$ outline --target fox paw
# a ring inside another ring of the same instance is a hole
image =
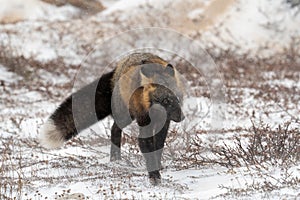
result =
[[[161,184],[161,176],[159,172],[160,171],[152,171],[154,172],[149,172],[149,179],[151,184],[155,186]]]

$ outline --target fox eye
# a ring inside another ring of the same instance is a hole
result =
[[[162,105],[168,105],[169,103],[168,99],[164,99],[162,103],[164,104]]]

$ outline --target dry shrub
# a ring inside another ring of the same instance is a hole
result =
[[[12,137],[10,138],[1,138],[2,141],[0,143],[1,145],[0,150],[1,154],[0,159],[0,199],[21,199],[22,192],[23,186],[23,176],[21,168],[21,163],[22,155],[18,154],[19,155],[14,155],[14,150],[16,143],[13,139]]]
[[[232,145],[225,144],[218,146],[211,145],[211,155],[203,156],[203,152],[204,146],[200,139],[193,141],[191,152],[188,154],[183,154],[182,159],[190,166],[196,166],[208,164],[214,165],[217,164],[230,169],[229,172],[237,173],[238,171],[244,176],[252,176],[251,180],[243,179],[245,182],[242,187],[228,186],[220,185],[220,188],[228,190],[218,197],[230,197],[234,198],[252,195],[262,191],[262,194],[268,194],[273,191],[285,188],[295,189],[299,188],[300,178],[294,168],[299,165],[300,155],[300,132],[299,128],[292,127],[290,122],[279,126],[275,130],[266,125],[260,124],[257,127],[254,122],[246,141],[241,139],[241,137],[235,137]],[[274,171],[280,171],[280,173],[274,173]]]
[[[221,165],[229,168],[240,167],[244,166],[249,167],[253,166],[266,169],[269,166],[274,166],[284,168],[289,167],[296,164],[300,159],[300,136],[298,128],[289,128],[290,122],[282,126],[280,124],[277,129],[273,131],[269,126],[265,126],[257,127],[254,123],[252,129],[253,133],[250,135],[248,145],[243,145],[240,137],[235,137],[234,143],[235,145],[233,147],[226,144],[223,146],[215,148],[211,151],[216,155],[217,159],[211,159],[205,158],[208,162],[217,163]]]

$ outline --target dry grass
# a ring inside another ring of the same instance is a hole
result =
[[[299,104],[300,100],[298,87],[288,87],[283,82],[287,80],[296,82],[300,79],[299,58],[299,39],[295,38],[293,45],[281,54],[268,59],[250,58],[246,55],[236,55],[234,50],[223,51],[219,54],[214,53],[213,49],[208,49],[221,69],[226,87],[226,98],[230,116],[240,116],[253,121],[253,125],[250,129],[237,126],[231,129],[220,130],[220,134],[232,144],[223,143],[218,145],[211,144],[216,141],[203,140],[203,136],[214,136],[214,130],[203,130],[198,127],[189,127],[189,131],[181,130],[174,128],[170,130],[163,159],[166,167],[173,167],[179,170],[208,165],[222,165],[232,170],[243,167],[252,172],[254,177],[258,175],[265,181],[249,183],[246,188],[226,188],[229,195],[236,195],[247,194],[257,191],[270,191],[286,187],[296,187],[300,184],[299,178],[291,175],[289,169],[297,165],[300,159],[299,138]],[[29,118],[45,118],[49,113],[39,110],[39,103],[52,101],[56,103],[64,99],[71,89],[73,78],[79,66],[64,63],[63,58],[44,63],[37,61],[32,57],[28,59],[15,53],[5,45],[0,44],[5,50],[0,52],[0,63],[23,78],[22,80],[15,83],[1,83],[3,106],[12,110],[26,106],[35,107],[33,113],[25,109],[10,116],[0,115],[2,121],[7,120],[12,126],[0,127],[0,131],[10,135],[9,137],[0,135],[1,139],[0,146],[1,155],[0,168],[0,199],[26,199],[26,191],[34,191],[37,198],[45,198],[33,187],[33,183],[42,183],[46,186],[70,182],[105,179],[112,167],[98,161],[108,155],[96,149],[95,146],[108,145],[109,135],[105,138],[98,138],[94,132],[90,138],[81,139],[77,138],[70,142],[68,147],[78,146],[99,156],[83,156],[74,154],[67,156],[61,156],[41,149],[34,138],[22,138],[16,135],[23,132],[22,122]],[[99,185],[99,196],[111,198],[122,187],[130,190],[140,190],[134,185],[130,185],[133,178],[142,177],[141,173],[132,172],[132,168],[144,166],[142,156],[139,152],[136,138],[126,131],[123,139],[122,154],[126,167],[117,168],[109,178],[113,180],[125,179],[129,186],[121,186],[115,185],[109,188]],[[186,62],[179,60],[181,66],[180,70],[191,83],[194,95],[210,98],[210,92],[202,75],[193,76],[195,72]],[[40,68],[53,75],[64,74],[67,78],[66,82],[54,85],[48,80],[44,80],[37,72]],[[31,102],[21,100],[15,95],[24,92],[35,91],[44,98]],[[262,122],[259,113],[265,117],[278,113],[282,115],[282,123],[276,126]],[[77,169],[86,168],[77,174],[53,176],[46,171],[50,169]],[[273,167],[278,167],[283,170],[282,176],[274,177],[267,171]],[[246,101],[250,96],[254,101],[262,103],[248,109]],[[56,194],[57,199],[62,199],[70,194],[69,189]],[[182,190],[187,189],[169,182],[170,187],[178,187]],[[156,198],[164,198],[166,194],[162,194]],[[101,168],[102,174],[98,173],[97,168]],[[83,194],[75,194],[79,199]],[[275,79],[280,83],[272,83]],[[133,127],[130,131],[137,132]],[[46,156],[40,158],[41,153]],[[275,183],[269,179],[275,179]]]

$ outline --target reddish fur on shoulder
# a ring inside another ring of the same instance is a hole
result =
[[[148,84],[143,87],[142,103],[147,110],[149,110],[151,98],[150,99],[150,94],[154,92],[156,88],[154,88],[156,87],[152,85],[154,84]]]
[[[131,97],[130,102],[130,111],[135,117],[141,114],[142,113],[148,112],[150,107],[151,101],[151,99],[150,95],[156,88],[152,84],[148,84],[143,87],[138,88],[133,94]]]

